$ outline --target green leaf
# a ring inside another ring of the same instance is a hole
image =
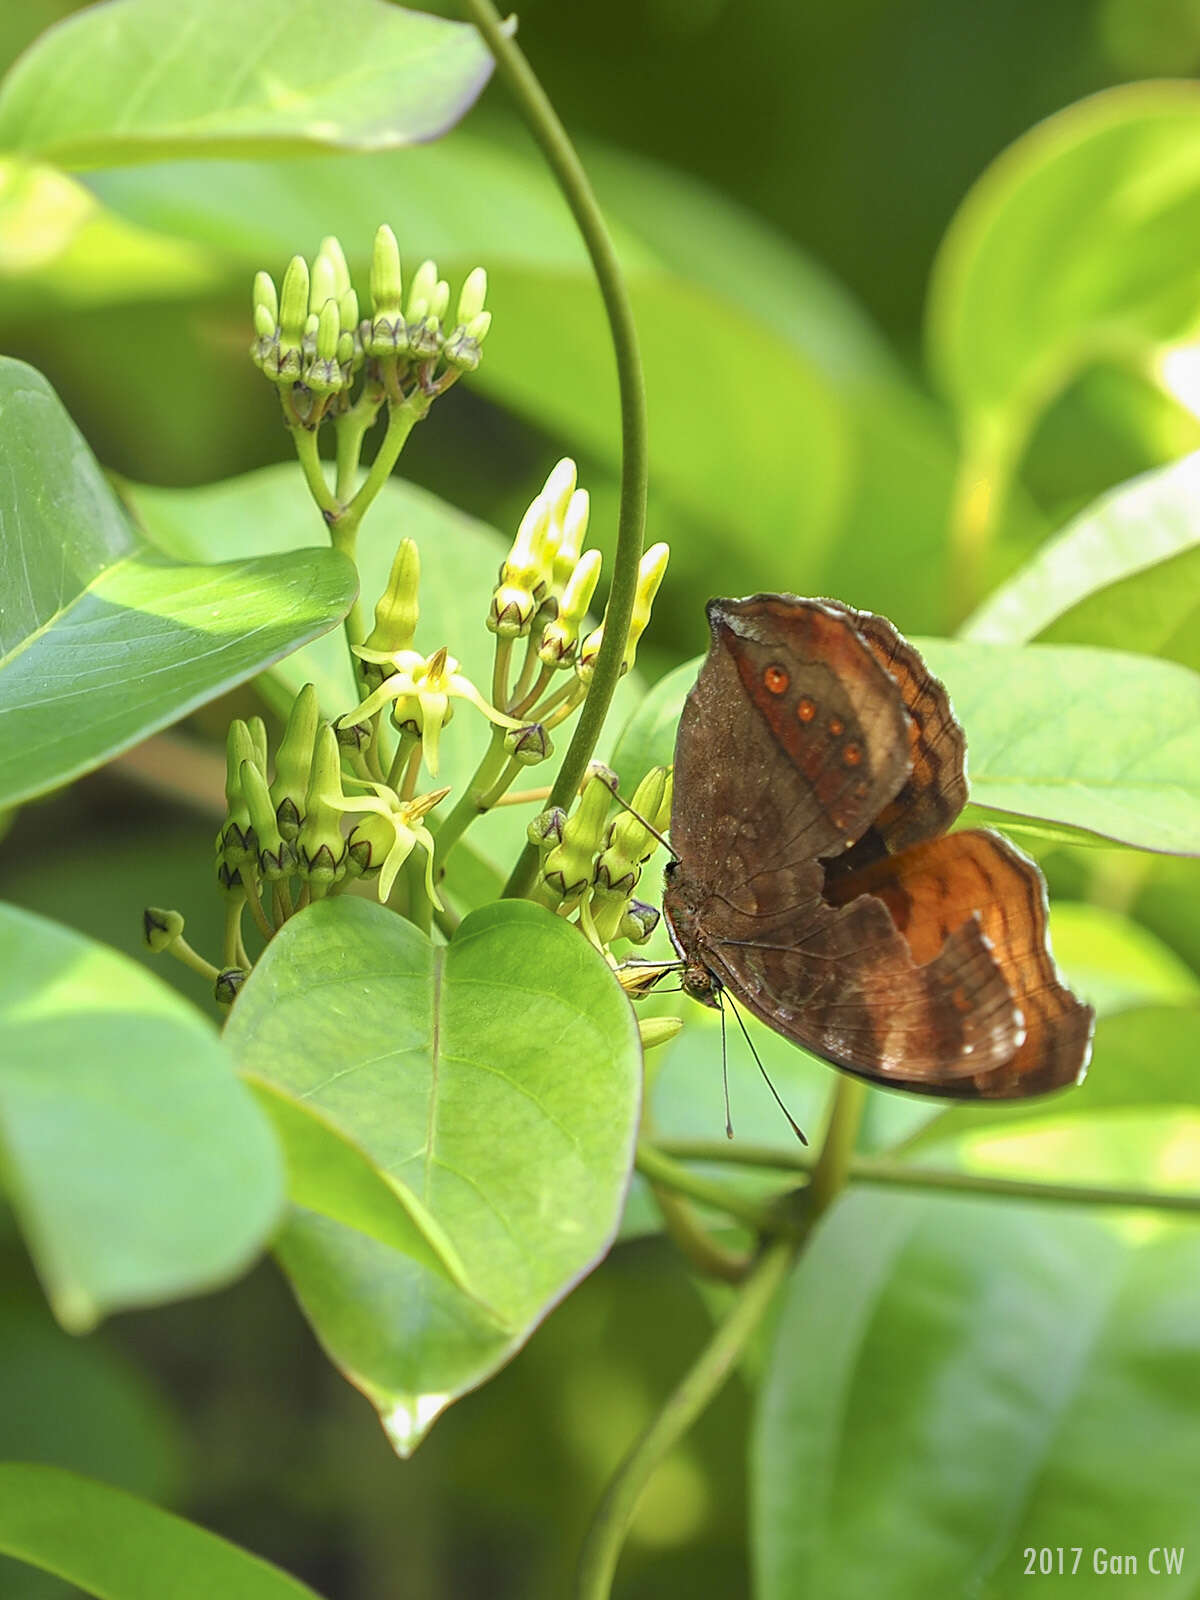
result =
[[[214,1028],[199,1012],[126,958],[30,913],[0,906],[0,1171],[59,1322],[75,1331],[88,1328],[106,1311],[155,1303],[229,1282],[253,1260],[277,1222],[283,1198],[282,1162],[268,1124],[240,1082]]]
[[[1021,648],[921,639],[918,645],[932,671],[945,682],[968,741],[968,771],[972,804],[1003,825],[1024,818],[1056,824],[1149,851],[1185,855],[1200,855],[1200,675],[1178,665],[1114,651],[1068,646],[1036,645]]]
[[[289,1197],[295,1205],[348,1226],[409,1257],[464,1288],[465,1269],[445,1231],[408,1186],[382,1172],[362,1149],[310,1104],[286,1093],[277,1086],[246,1073],[247,1080],[273,1124],[285,1156]]]
[[[0,1551],[67,1579],[88,1594],[111,1600],[211,1600],[218,1595],[224,1600],[319,1600],[314,1591],[274,1566],[199,1527],[124,1492],[60,1469],[41,1465],[0,1463]]]
[[[1139,922],[1103,906],[1057,900],[1051,912],[1051,936],[1056,960],[1072,988],[1103,1016],[1143,1005],[1184,1004],[1200,998],[1200,979],[1185,961]]]
[[[7,468],[0,494],[0,590],[6,597],[0,621],[0,711],[6,726],[0,761],[0,803],[10,803],[45,792],[93,768],[337,624],[356,592],[354,566],[332,550],[301,550],[268,559],[241,559],[219,566],[172,563],[136,537],[89,450],[43,377],[19,362],[0,359],[0,416]]]
[[[909,626],[942,625],[939,597],[923,562],[940,560],[954,462],[944,420],[912,384],[847,296],[795,246],[718,195],[671,171],[604,151],[596,179],[630,285],[644,343],[653,417],[650,526],[673,543],[672,589],[686,583],[697,628],[705,595],[762,586],[824,588],[885,607]],[[522,139],[501,129],[485,139],[465,128],[433,148],[358,161],[103,173],[97,191],[130,219],[230,252],[246,272],[291,253],[296,239],[336,230],[357,269],[378,221],[404,193],[406,225],[452,279],[482,260],[488,267],[496,319],[475,384],[579,455],[586,449],[614,486],[620,444],[615,385],[603,315],[588,263],[549,179]],[[595,480],[597,529],[613,525]],[[659,619],[688,648],[682,623]],[[876,537],[883,518],[890,537]]]
[[[1200,453],[1146,474],[1104,496],[1074,520],[980,608],[962,630],[962,637],[978,642],[1021,643],[1035,639],[1045,642],[1093,644],[1163,656],[1200,670]]]
[[[1139,1578],[1124,1591],[1184,1595],[1191,1583],[1147,1576],[1153,1547],[1193,1545],[1200,1536],[1200,1517],[1189,1464],[1200,1415],[1200,1292],[1195,1230],[1163,1227],[1139,1238],[1050,1208],[851,1192],[823,1222],[787,1287],[760,1400],[752,1456],[755,1562],[760,1600],[856,1600],[875,1593],[896,1600],[975,1594],[1006,1600],[1030,1593],[1026,1551],[1063,1547],[1068,1569],[1058,1586],[1068,1591],[1073,1547],[1081,1547],[1080,1594],[1103,1593],[1093,1552],[1137,1553]]]
[[[917,640],[930,669],[945,682],[967,738],[973,820],[1013,827],[1034,823],[1159,852],[1192,855],[1200,853],[1200,676],[1178,665],[1112,651],[1056,646],[1005,647],[944,640]],[[650,690],[621,732],[614,758],[623,783],[644,764],[673,760],[674,732],[682,704],[699,668],[698,660],[677,667]]]
[[[940,380],[973,425],[1019,426],[1081,367],[1096,360],[1137,358],[1161,343],[1188,335],[1195,326],[1195,264],[1200,248],[1200,98],[1190,83],[1128,85],[1094,96],[1038,125],[1008,149],[971,190],[945,236],[934,270],[929,302],[928,339],[931,360]]]
[[[502,902],[468,916],[448,947],[435,947],[409,923],[367,901],[345,898],[317,904],[284,925],[237,1001],[226,1035],[243,1067],[311,1104],[363,1149],[379,1170],[412,1189],[454,1242],[476,1301],[366,1234],[304,1211],[295,1214],[277,1246],[303,1307],[332,1358],[376,1406],[395,1448],[409,1454],[444,1406],[502,1366],[550,1309],[602,1256],[615,1234],[629,1174],[640,1099],[640,1053],[631,1008],[604,963],[575,929],[529,902]]]
[[[1187,1192],[1200,1192],[1200,1113],[1197,1109],[1194,1076],[1195,1045],[1200,1027],[1200,1004],[1141,1006],[1103,1018],[1098,1022],[1089,1073],[1082,1086],[1048,1097],[987,1105],[951,1104],[909,1138],[901,1149],[923,1161],[930,1151],[932,1164],[1012,1178]]]
[[[315,148],[380,150],[435,138],[465,114],[491,73],[491,57],[474,28],[371,0],[341,0],[334,10],[320,0],[206,0],[202,12],[182,10],[170,0],[114,0],[104,7],[87,9],[43,34],[11,69],[0,87],[0,146],[70,167],[117,165],[172,156],[293,154]]]

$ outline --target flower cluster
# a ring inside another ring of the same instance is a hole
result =
[[[581,928],[602,949],[618,937],[639,945],[649,939],[659,920],[658,910],[634,896],[644,867],[658,846],[660,831],[669,824],[671,801],[671,772],[665,767],[652,768],[639,784],[631,800],[612,821],[608,821],[617,785],[616,775],[600,763],[592,763],[575,809],[568,815],[558,808],[543,812],[530,824],[528,835],[541,855],[540,881],[543,897],[563,915],[578,911]]]
[[[385,398],[396,404],[413,401],[425,406],[461,375],[477,368],[492,317],[485,307],[487,280],[482,267],[467,274],[450,319],[451,289],[431,259],[418,266],[405,295],[397,239],[385,224],[376,232],[370,276],[371,315],[362,316],[341,243],[333,236],[325,238],[311,264],[297,254],[287,266],[279,291],[269,273],[261,270],[254,279],[252,360],[278,388],[291,423],[313,429],[325,416],[343,414],[350,406],[349,392],[359,372],[364,376],[363,403],[376,409]]]

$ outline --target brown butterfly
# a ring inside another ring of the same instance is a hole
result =
[[[677,735],[670,841],[679,859],[668,866],[664,908],[688,994],[711,1005],[725,988],[772,1029],[843,1070],[880,1084],[951,1098],[1020,1098],[1080,1082],[1089,1058],[1094,1013],[1063,985],[1048,949],[1046,889],[1039,868],[1000,835],[982,828],[946,833],[966,802],[965,741],[944,688],[887,620],[831,601],[766,594],[708,603],[711,648],[686,702]]]

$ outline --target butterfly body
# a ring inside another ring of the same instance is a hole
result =
[[[760,595],[709,603],[711,647],[679,722],[671,835],[679,860],[669,871],[663,909],[684,965],[683,988],[707,1004],[726,988],[770,1027],[849,1073],[918,1092],[964,1098],[1023,1097],[1078,1081],[1087,1066],[1093,1014],[1061,983],[1047,949],[1045,890],[1036,866],[989,829],[946,834],[966,799],[963,738],[946,695],[914,650],[885,620],[827,601]]]

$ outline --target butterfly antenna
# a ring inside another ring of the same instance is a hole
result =
[[[636,818],[639,822],[668,852],[673,860],[679,859],[668,839],[646,820],[646,818],[631,805],[614,789],[612,793],[613,799],[624,809]]]
[[[725,1115],[725,1129],[727,1138],[732,1140],[734,1136],[731,1115],[727,1064],[727,1047],[725,1011],[721,989],[717,988],[715,993],[721,1018],[722,1058],[722,1075]]]
[[[808,1146],[808,1141],[804,1133],[784,1103],[762,1063],[748,1030],[731,996],[727,996],[732,1010],[757,1066],[772,1095],[796,1136],[803,1145]]]

